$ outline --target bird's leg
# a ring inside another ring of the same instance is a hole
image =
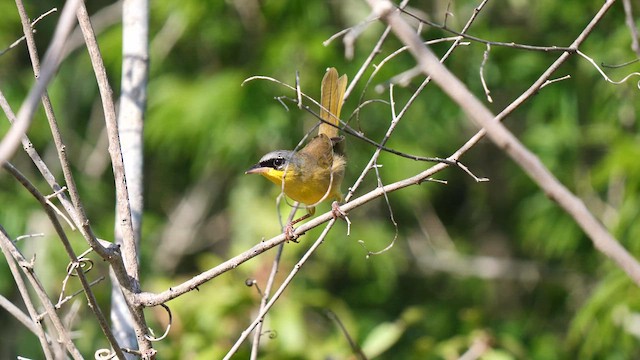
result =
[[[293,226],[299,222],[304,220],[308,218],[312,215],[311,213],[307,213],[307,214],[297,219],[293,220],[286,225],[284,229],[284,234],[287,241],[290,241],[297,242],[296,240],[299,236],[294,233],[295,230]]]
[[[350,231],[351,223],[350,219],[348,217],[346,212],[340,209],[340,204],[336,201],[334,201],[331,206],[332,208],[331,212],[333,216],[335,219],[340,218],[344,219],[346,221],[347,225],[347,235],[350,235]]]
[[[347,215],[347,213],[340,209],[340,205],[337,201],[333,201],[333,202],[331,205],[332,210],[331,211],[334,218],[341,218],[345,219]]]

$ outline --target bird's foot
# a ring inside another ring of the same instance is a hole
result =
[[[337,201],[334,201],[331,206],[332,208],[331,212],[334,218],[340,218],[344,219],[347,224],[347,234],[349,237],[350,233],[351,222],[346,212],[340,209],[340,206]]]
[[[334,201],[331,205],[332,210],[331,211],[332,214],[335,219],[339,218],[346,219],[347,215],[347,213],[340,209],[340,206],[338,202],[336,201]]]
[[[297,238],[298,240],[299,235],[295,234],[295,229],[293,226],[293,222],[289,222],[284,228],[284,230],[283,234],[285,235],[285,239],[287,242],[291,241],[297,243],[298,243]]]

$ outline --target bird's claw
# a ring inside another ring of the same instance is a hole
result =
[[[298,240],[299,235],[295,234],[295,230],[292,223],[288,223],[284,228],[284,233],[286,242],[290,241],[298,243],[297,238]]]
[[[338,202],[336,201],[334,201],[331,206],[332,209],[331,212],[334,218],[341,218],[345,219],[347,215],[347,213],[340,209],[340,206]]]

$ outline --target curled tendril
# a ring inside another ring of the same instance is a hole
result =
[[[104,348],[95,351],[94,355],[94,359],[97,360],[107,360],[112,359],[116,357],[116,353],[110,349]]]
[[[262,331],[261,335],[264,335],[268,334],[269,339],[273,339],[277,338],[278,335],[276,331],[274,330],[267,330],[263,332]]]
[[[169,318],[168,324],[163,335],[157,338],[153,336],[153,332],[152,329],[148,329],[152,336],[145,334],[145,338],[149,341],[154,342],[160,341],[167,337],[168,334],[170,330],[172,323],[172,314],[170,308],[165,304],[159,304],[167,311]]]
[[[92,260],[88,258],[79,258],[77,262],[70,262],[67,266],[67,274],[70,276],[77,276],[77,274],[75,270],[78,268],[82,269],[83,273],[87,273],[93,268],[94,264],[93,260]]]

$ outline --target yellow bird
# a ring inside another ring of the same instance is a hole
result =
[[[278,150],[270,152],[263,156],[259,162],[246,171],[246,174],[260,174],[281,188],[284,193],[290,198],[306,205],[308,210],[307,215],[293,222],[295,223],[306,218],[315,212],[314,206],[325,200],[333,200],[342,201],[343,197],[340,189],[345,170],[346,160],[344,153],[344,138],[338,135],[339,118],[347,83],[347,75],[338,76],[336,68],[329,68],[326,73],[321,83],[321,102],[320,117],[324,120],[319,126],[318,135],[313,138],[300,151],[284,150]]]

